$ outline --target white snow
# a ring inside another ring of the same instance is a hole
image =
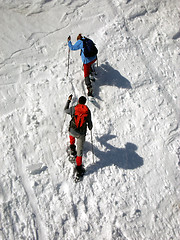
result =
[[[180,29],[180,0],[111,0],[75,0],[0,0],[0,167],[0,239],[5,240],[20,239],[63,240],[180,240],[180,165],[180,136],[179,132],[180,114]],[[74,43],[79,32],[93,39],[99,49],[97,74],[97,80],[93,85],[96,97],[96,104],[87,103],[92,113],[94,127],[92,133],[87,133],[83,159],[87,172],[82,182],[74,183],[72,179],[72,165],[67,160],[65,149],[68,141],[68,128],[70,117],[65,115],[63,111],[68,95],[73,94],[72,104],[76,104],[78,97],[85,94],[86,89],[83,80],[82,63],[78,52],[70,52],[69,74],[67,78],[68,49],[67,38],[70,34]]]

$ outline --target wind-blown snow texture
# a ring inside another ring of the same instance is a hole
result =
[[[114,0],[110,1],[104,0],[59,0],[0,0],[0,167],[0,239],[7,240],[31,239],[102,240],[180,240],[180,168],[177,163],[180,159],[180,136],[179,132],[180,114],[180,96],[179,91],[180,67],[180,37],[179,0]],[[90,131],[87,135],[83,159],[88,172],[81,183],[75,184],[71,178],[72,166],[67,160],[65,149],[67,148],[69,116],[64,116],[63,109],[69,94],[73,94],[73,105],[77,102],[78,97],[85,94],[81,59],[78,52],[70,52],[69,74],[67,78],[68,49],[67,38],[70,34],[74,43],[79,32],[95,40],[99,51],[97,80],[93,85],[96,97],[96,105],[89,102],[87,106],[91,109],[94,126],[92,140]],[[92,144],[93,142],[94,159],[92,155]]]

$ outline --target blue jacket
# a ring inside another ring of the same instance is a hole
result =
[[[78,40],[73,46],[71,41],[68,42],[68,44],[69,48],[74,51],[78,50],[82,50],[81,53],[81,57],[83,64],[87,64],[96,59],[97,57],[96,55],[92,57],[88,58],[84,56],[84,55],[83,41],[82,40]]]

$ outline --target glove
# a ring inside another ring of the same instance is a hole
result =
[[[68,98],[69,101],[73,100],[72,99],[72,95],[73,97],[72,93]]]
[[[67,40],[68,40],[68,43],[71,39],[71,36],[69,36]]]

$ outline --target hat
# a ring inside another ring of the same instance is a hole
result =
[[[82,96],[81,96],[78,101],[80,105],[81,104],[85,104],[86,102],[86,97]]]

